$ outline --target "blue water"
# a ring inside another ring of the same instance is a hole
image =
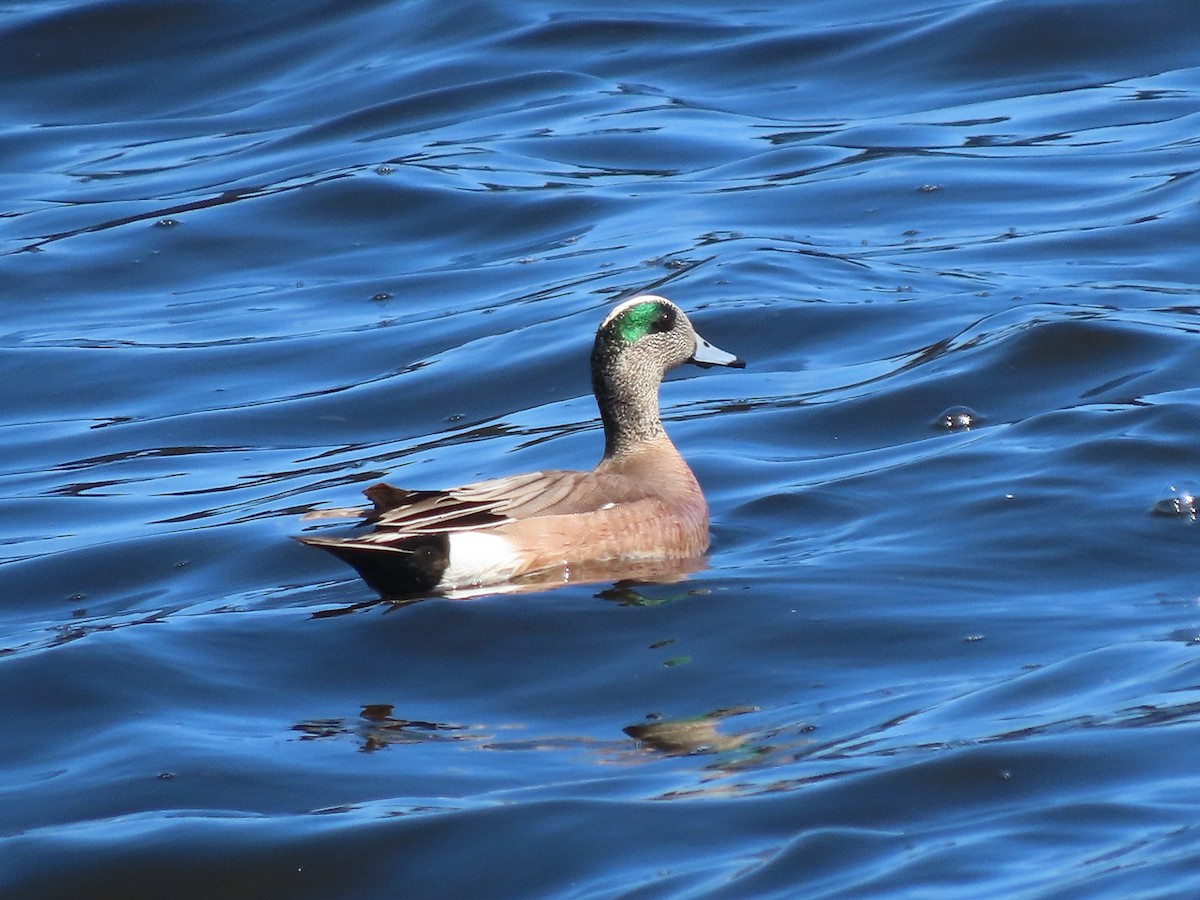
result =
[[[0,892],[4,897],[365,897],[1196,896],[1200,891],[1200,532],[1190,494],[1200,490],[1200,7],[1191,0],[914,0],[756,5],[681,3],[228,2],[67,0],[3,5],[0,17]],[[648,289],[678,301],[710,341],[749,360],[746,371],[678,372],[662,389],[668,429],[702,481],[714,516],[710,565],[677,584],[577,585],[524,595],[384,605],[336,559],[290,542],[310,509],[352,505],[374,480],[426,488],[544,467],[590,467],[602,448],[586,368],[594,328],[615,300]]]

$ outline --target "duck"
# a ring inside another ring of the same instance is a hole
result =
[[[599,324],[591,355],[591,381],[604,432],[604,452],[593,470],[547,470],[490,479],[444,490],[410,490],[379,482],[363,492],[372,505],[362,517],[374,530],[356,537],[296,536],[300,543],[329,552],[354,568],[362,579],[385,599],[406,599],[509,584],[554,571],[568,580],[571,569],[598,563],[629,564],[701,558],[709,546],[709,510],[696,477],[666,433],[659,410],[659,387],[666,373],[680,366],[745,368],[745,361],[701,338],[684,312],[665,297],[645,293],[619,303]]]

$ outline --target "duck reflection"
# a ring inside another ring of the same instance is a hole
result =
[[[758,752],[766,748],[756,748],[749,746],[750,734],[736,735],[722,734],[718,729],[718,725],[727,718],[758,711],[757,707],[746,706],[717,710],[691,718],[652,721],[623,728],[624,733],[640,743],[644,748],[672,756],[723,753],[746,748]]]
[[[395,599],[380,595],[372,599],[313,612],[312,618],[326,618],[344,615],[378,606],[389,612],[437,597],[455,600],[476,599],[489,596],[533,593],[557,589],[569,585],[610,584],[594,596],[626,606],[655,606],[706,593],[705,589],[693,588],[658,597],[646,594],[641,589],[646,586],[680,584],[688,575],[707,568],[707,560],[702,557],[684,560],[629,562],[599,562],[550,570],[507,584],[474,589],[430,594],[426,596]]]
[[[704,767],[706,780],[779,763],[781,747],[766,741],[775,731],[764,732],[751,728],[739,733],[722,732],[724,720],[760,711],[758,707],[744,706],[717,709],[694,717],[675,719],[648,718],[652,720],[627,726],[621,731],[638,744],[636,752],[619,740],[600,740],[590,737],[539,736],[497,743],[485,727],[410,719],[397,715],[392,704],[362,704],[358,718],[313,718],[296,723],[291,730],[299,733],[301,741],[352,739],[360,752],[371,752],[402,745],[470,742],[483,750],[570,750],[586,748],[610,763],[635,764],[638,757],[652,754],[674,757],[713,757]],[[712,786],[697,788],[695,793],[712,793]]]
[[[392,704],[370,704],[362,706],[358,719],[350,722],[341,718],[304,720],[291,727],[301,733],[300,740],[313,740],[350,736],[358,739],[361,751],[372,752],[392,745],[463,740],[470,738],[479,738],[479,734],[468,734],[469,726],[407,719],[395,716]]]

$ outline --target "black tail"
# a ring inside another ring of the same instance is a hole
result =
[[[449,561],[449,537],[445,534],[408,537],[386,544],[344,539],[313,537],[295,537],[298,542],[328,551],[354,568],[365,582],[385,599],[406,599],[430,594],[440,581]]]

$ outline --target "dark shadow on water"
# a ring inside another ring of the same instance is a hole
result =
[[[389,613],[404,607],[416,604],[427,598],[419,598],[404,600],[390,600],[377,598],[337,607],[319,610],[311,614],[310,618],[315,619],[330,618],[350,614],[377,606],[383,606],[383,613]]]

